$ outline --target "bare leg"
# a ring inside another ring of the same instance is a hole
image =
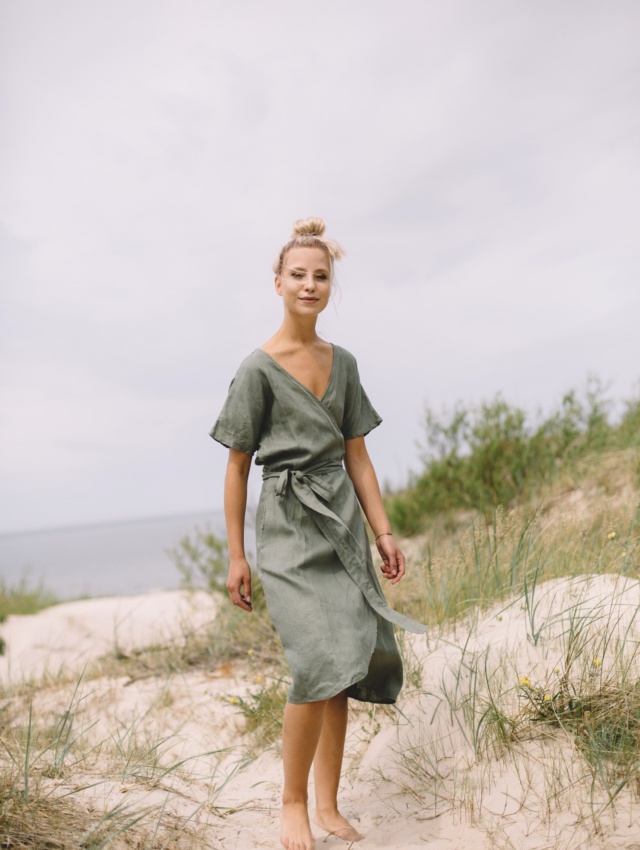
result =
[[[348,714],[348,700],[344,692],[327,701],[322,728],[315,755],[314,768],[316,807],[314,822],[328,832],[346,841],[356,841],[363,838],[338,811],[337,799],[345,742]]]
[[[285,777],[281,818],[282,824],[281,843],[288,850],[314,850],[315,844],[311,831],[307,809],[308,797],[308,782],[309,774],[323,726],[323,718],[328,701],[320,701],[311,703],[299,704],[287,703],[284,713],[283,726],[283,760]]]

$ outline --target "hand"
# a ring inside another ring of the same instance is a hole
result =
[[[230,562],[226,586],[233,604],[248,612],[252,612],[251,597],[251,572],[250,567],[246,559],[242,558]]]
[[[382,535],[376,542],[377,549],[383,561],[381,568],[383,576],[387,579],[391,580],[392,585],[398,583],[405,574],[405,559],[403,554],[396,544],[392,535]]]

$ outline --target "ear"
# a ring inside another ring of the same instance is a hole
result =
[[[278,295],[282,296],[282,285],[279,274],[278,276],[277,274],[274,279],[274,283],[276,291]]]

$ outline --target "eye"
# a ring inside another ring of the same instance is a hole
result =
[[[322,281],[326,281],[329,277],[324,273],[320,273],[315,275],[316,280]]]
[[[291,274],[292,278],[293,278],[297,280],[301,279],[305,276],[300,272],[296,271],[292,271]]]

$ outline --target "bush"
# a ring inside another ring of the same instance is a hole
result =
[[[187,534],[179,542],[177,546],[167,551],[181,575],[181,585],[189,589],[201,587],[209,591],[224,590],[228,561],[227,541],[217,537],[208,527],[203,530],[196,527],[191,535]]]
[[[640,399],[626,402],[626,412],[616,426],[609,422],[610,401],[605,396],[605,389],[597,378],[589,377],[583,399],[573,389],[563,396],[560,406],[550,416],[535,423],[525,410],[508,404],[500,395],[475,407],[455,406],[452,412],[439,414],[427,407],[425,414],[425,448],[422,454],[423,472],[413,477],[405,491],[387,495],[386,502],[391,523],[403,534],[414,534],[421,530],[428,515],[458,509],[479,511],[489,518],[499,505],[507,506],[522,498],[534,496],[561,471],[589,453],[611,448],[621,448],[640,445]]]

